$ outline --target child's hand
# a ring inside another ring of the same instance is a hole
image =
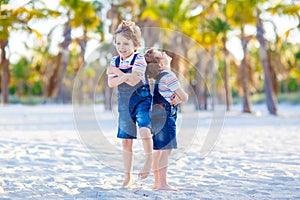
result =
[[[182,102],[180,98],[175,94],[173,94],[172,97],[173,98],[170,103],[175,106]]]
[[[109,77],[117,77],[118,75],[118,69],[114,66],[111,65],[107,68],[106,73],[108,76]]]
[[[141,73],[134,71],[131,73],[136,76],[132,78],[136,80],[136,81],[143,80],[142,73]],[[140,80],[135,79],[137,78]]]

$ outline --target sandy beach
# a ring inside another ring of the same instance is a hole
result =
[[[104,111],[101,106],[92,106],[84,113],[76,111],[72,105],[48,105],[30,106],[14,105],[0,106],[0,199],[132,199],[179,200],[192,199],[259,199],[300,199],[300,105],[279,104],[279,116],[269,115],[264,104],[253,105],[253,114],[241,114],[241,105],[234,105],[231,112],[226,112],[221,121],[222,125],[220,134],[212,152],[205,156],[201,152],[204,140],[210,132],[214,119],[212,111],[201,111],[197,112],[188,107],[179,117],[179,130],[178,137],[180,148],[174,151],[170,165],[168,179],[170,184],[178,188],[177,192],[163,191],[152,190],[153,179],[152,172],[146,180],[138,180],[128,189],[120,188],[123,178],[120,150],[120,142],[116,138],[116,112]],[[134,178],[139,170],[142,160],[141,140],[137,140],[134,147],[135,155]],[[93,111],[92,121],[89,117]]]

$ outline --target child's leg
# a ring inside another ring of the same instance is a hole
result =
[[[123,183],[123,187],[128,187],[131,182],[131,178],[132,162],[133,158],[132,149],[133,140],[131,139],[122,139],[123,153],[123,161],[125,172],[125,179]]]
[[[143,146],[145,155],[145,161],[143,169],[141,171],[138,176],[143,179],[147,178],[151,170],[152,160],[152,147],[153,149],[152,137],[150,129],[146,127],[142,127],[139,129],[142,142]]]
[[[154,184],[153,188],[156,189],[157,189],[160,184],[159,179],[159,165],[160,153],[161,151],[159,150],[155,150],[153,154],[153,164],[152,164],[154,179]]]
[[[177,190],[177,189],[172,187],[168,185],[167,181],[167,177],[168,163],[169,157],[172,150],[170,149],[166,149],[168,150],[161,150],[159,164],[159,186],[156,188],[159,190]]]
[[[168,159],[171,152],[171,149],[167,149],[169,150],[161,150],[161,152],[159,162],[159,174],[160,186],[164,186],[167,185],[167,180],[166,180],[168,165]]]

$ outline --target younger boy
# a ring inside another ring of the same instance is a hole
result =
[[[175,74],[170,69],[170,65],[172,58],[165,53],[157,50],[151,49],[146,52],[145,57],[148,64],[147,67],[149,77],[156,77],[153,96],[152,114],[154,114],[158,108],[164,111],[156,117],[152,117],[152,127],[154,131],[152,138],[153,142],[154,155],[153,160],[154,185],[154,189],[161,190],[177,190],[168,184],[167,180],[168,160],[172,150],[173,149],[177,148],[176,133],[177,105],[182,102],[186,102],[188,99],[187,93],[183,91]]]

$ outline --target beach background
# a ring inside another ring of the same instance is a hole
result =
[[[300,199],[300,44],[300,15],[299,0],[271,1],[231,1],[145,0],[141,1],[129,0],[103,1],[99,0],[0,0],[0,81],[0,200],[13,199],[149,199],[159,200],[198,199],[247,199],[251,200],[274,199]],[[176,192],[152,190],[153,178],[152,172],[147,180],[136,180],[137,174],[142,166],[144,157],[140,137],[134,142],[134,184],[128,189],[119,188],[123,181],[121,141],[116,138],[117,126],[116,91],[108,87],[105,72],[113,56],[117,55],[113,42],[113,34],[122,20],[132,20],[141,28],[142,40],[138,52],[142,53],[151,46],[167,52],[172,58],[172,68],[190,99],[178,117],[178,149],[172,152],[168,178],[170,184],[180,190]]]
[[[300,199],[300,137],[299,133],[300,123],[300,105],[280,104],[278,116],[269,115],[265,104],[253,104],[253,114],[245,114],[240,112],[242,105],[234,105],[231,111],[225,113],[221,131],[215,146],[208,155],[202,156],[200,152],[206,135],[211,128],[212,120],[212,111],[195,111],[187,105],[185,111],[179,115],[179,145],[185,134],[189,134],[193,131],[194,138],[182,149],[175,150],[169,168],[168,180],[171,185],[179,188],[177,192],[152,190],[153,178],[152,172],[146,180],[138,180],[128,189],[120,188],[123,178],[123,172],[108,164],[110,159],[112,163],[116,160],[122,161],[121,154],[119,157],[102,154],[104,161],[101,160],[101,151],[98,156],[93,154],[84,142],[76,124],[73,105],[60,105],[55,104],[34,106],[16,105],[1,105],[0,130],[0,199],[124,199],[183,199]],[[100,128],[111,145],[118,149],[119,144],[116,138],[116,127],[115,115],[110,111],[105,111],[100,105],[94,108],[96,118]],[[135,143],[135,153],[139,156],[139,139]],[[197,129],[191,129],[189,122],[197,121]],[[137,169],[134,169],[134,177],[136,178]],[[105,123],[101,119],[106,118]]]

